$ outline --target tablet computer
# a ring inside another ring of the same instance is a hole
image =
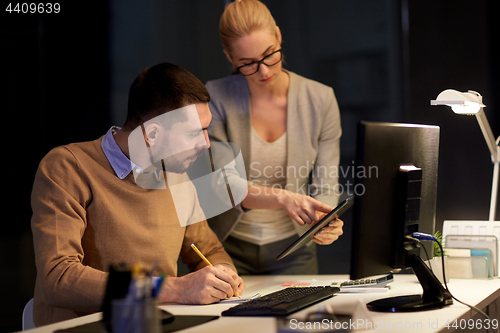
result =
[[[300,237],[286,249],[277,257],[277,261],[278,260],[282,259],[302,246],[307,244],[312,239],[315,234],[333,220],[339,217],[353,205],[354,200],[354,196],[348,198],[341,203],[329,213],[323,217],[320,221],[313,226]]]

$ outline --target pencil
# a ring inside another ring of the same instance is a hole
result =
[[[201,252],[194,244],[191,244],[191,246],[193,249],[200,257],[208,266],[213,266],[210,262]],[[237,297],[239,297],[238,293],[236,292],[234,292],[233,295]]]
[[[213,266],[210,262],[201,252],[194,244],[191,244],[191,246],[193,249],[200,257],[208,266]]]

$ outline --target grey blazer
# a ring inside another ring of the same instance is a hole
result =
[[[333,207],[337,205],[339,195],[337,186],[338,182],[340,152],[339,143],[341,135],[341,125],[338,105],[332,88],[288,71],[290,78],[287,103],[287,169],[286,190],[311,196]],[[209,105],[213,117],[212,122],[208,129],[211,141],[231,142],[238,145],[241,149],[248,180],[251,160],[250,152],[251,119],[250,95],[246,78],[240,74],[236,74],[220,79],[207,82],[206,86],[211,96],[211,101]],[[215,232],[221,241],[225,240],[243,214],[243,210],[234,208],[208,220],[210,226]],[[299,234],[305,232],[310,226],[301,227],[295,224]]]

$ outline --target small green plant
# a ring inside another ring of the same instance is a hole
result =
[[[437,242],[434,242],[433,245],[433,257],[441,257],[441,250]],[[444,246],[442,234],[438,231],[436,231],[434,235],[439,243],[443,247],[443,251],[445,246]],[[444,251],[444,255],[446,255],[446,251]]]

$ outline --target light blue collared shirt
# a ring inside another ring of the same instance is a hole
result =
[[[101,141],[101,146],[105,155],[112,167],[115,173],[120,179],[124,179],[129,173],[133,171],[140,174],[144,173],[143,169],[135,164],[125,156],[125,155],[117,144],[113,136],[117,132],[122,129],[117,126],[112,126],[105,135]],[[245,198],[241,198],[238,202],[240,202],[236,207],[244,212],[250,211],[250,209],[245,208],[241,206],[241,201]]]
[[[132,170],[139,169],[138,173],[142,173],[142,169],[129,160],[125,155],[117,144],[113,136],[114,132],[115,133],[122,129],[117,126],[112,126],[105,135],[101,141],[101,146],[105,155],[110,163],[113,169],[116,174],[120,179],[124,179]]]

